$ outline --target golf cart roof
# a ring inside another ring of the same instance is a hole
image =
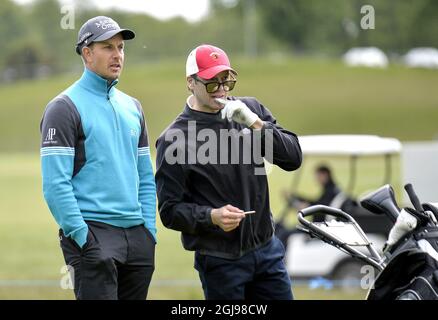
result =
[[[394,138],[388,138],[371,135],[310,135],[306,136],[300,136],[299,140],[302,150],[305,155],[339,155],[362,156],[397,154],[401,152],[401,145],[400,141]]]

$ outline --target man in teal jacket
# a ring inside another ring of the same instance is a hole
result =
[[[82,58],[85,67],[82,77],[48,104],[41,122],[41,155],[44,197],[60,229],[60,241],[66,263],[73,268],[76,299],[145,299],[154,269],[154,258],[156,230],[156,191],[145,119],[140,102],[115,88],[123,67],[124,57],[124,41],[136,37],[131,30],[121,29],[115,21],[107,17],[100,16],[88,20],[79,31],[76,51]]]

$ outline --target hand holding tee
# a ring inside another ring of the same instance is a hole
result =
[[[244,211],[237,208],[231,205],[227,205],[220,208],[212,209],[211,213],[211,217],[213,224],[218,225],[223,231],[228,232],[233,230],[237,228],[242,220],[245,216]]]

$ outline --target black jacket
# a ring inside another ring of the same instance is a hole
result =
[[[248,146],[261,145],[258,151],[250,151],[267,158],[272,154],[271,161],[286,171],[292,171],[300,167],[302,160],[301,149],[296,135],[279,126],[270,111],[253,98],[237,98],[242,101],[265,122],[264,128],[253,135],[255,131],[235,122],[221,119],[220,112],[215,114],[196,111],[191,109],[186,105],[184,110],[157,140],[157,165],[156,180],[160,217],[166,227],[182,232],[183,247],[188,250],[197,250],[201,253],[224,258],[235,259],[256,248],[260,247],[272,238],[274,222],[270,209],[268,184],[266,174],[260,174],[260,170],[265,173],[263,159],[248,153]],[[247,215],[242,221],[239,227],[227,233],[212,223],[210,213],[213,208],[218,208],[228,204],[232,205],[246,211],[255,210],[255,214]],[[271,153],[264,149],[265,143],[271,141]],[[226,134],[230,134],[231,138],[225,138]],[[240,139],[235,138],[240,134]],[[227,99],[238,99],[231,97]]]
[[[309,200],[311,206],[312,205],[316,205],[321,204],[321,205],[330,206],[331,203],[336,196],[340,193],[340,189],[338,188],[334,182],[330,181],[323,186],[323,192],[318,199],[313,201]]]

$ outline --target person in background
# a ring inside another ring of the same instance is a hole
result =
[[[315,170],[315,178],[320,187],[322,191],[320,195],[317,199],[311,199],[292,194],[286,192],[285,195],[286,199],[292,204],[290,205],[298,210],[300,210],[309,206],[320,204],[320,205],[333,206],[333,202],[336,198],[341,192],[341,189],[337,185],[334,180],[331,169],[326,165],[319,165]],[[315,222],[319,222],[324,220],[324,215],[315,215]]]
[[[310,199],[284,190],[283,195],[287,203],[288,210],[284,213],[282,217],[276,224],[275,232],[277,236],[282,242],[285,247],[287,247],[288,238],[293,234],[300,232],[297,228],[287,228],[285,225],[285,219],[287,211],[291,208],[295,208],[298,211],[310,206],[318,204],[340,208],[344,204],[347,199],[335,182],[330,168],[326,165],[320,164],[315,170],[315,178],[322,191],[320,195],[317,199]],[[321,222],[325,221],[326,215],[321,213],[313,215],[313,222]]]

